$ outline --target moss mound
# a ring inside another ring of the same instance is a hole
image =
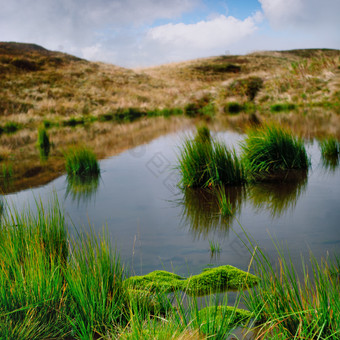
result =
[[[253,286],[258,283],[258,278],[255,276],[229,265],[204,270],[201,274],[190,277],[187,281],[187,285],[186,287],[189,294],[194,295],[203,295],[216,292],[228,290],[237,290],[244,289],[245,286]]]
[[[133,276],[125,280],[125,284],[129,287],[140,290],[146,290],[152,292],[160,292],[167,293],[182,289],[181,288],[184,280],[185,282],[185,278],[169,272],[160,270],[158,270],[143,276]]]
[[[197,296],[228,290],[237,290],[242,289],[246,286],[252,287],[257,284],[259,279],[255,276],[229,265],[226,265],[215,268],[205,270],[200,274],[192,276],[187,279],[172,273],[165,271],[155,271],[143,276],[133,276],[125,280],[125,285],[130,288],[140,290],[146,290],[150,292],[157,292],[168,293],[180,290],[186,291],[188,294]]]

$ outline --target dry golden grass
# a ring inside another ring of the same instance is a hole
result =
[[[170,64],[157,67],[131,70],[103,63],[94,63],[57,52],[51,52],[34,45],[0,43],[0,130],[9,123],[18,125],[19,130],[12,134],[0,133],[0,156],[3,152],[13,165],[13,174],[17,180],[13,190],[45,182],[59,175],[63,170],[62,150],[72,143],[85,143],[92,147],[100,158],[107,157],[149,140],[164,133],[196,122],[180,116],[169,119],[144,117],[135,122],[122,124],[99,121],[106,114],[116,115],[118,109],[133,108],[144,111],[168,108],[183,108],[189,103],[197,103],[202,99],[215,105],[217,115],[209,120],[217,129],[223,127],[243,129],[249,124],[260,121],[275,120],[292,127],[298,134],[309,137],[331,134],[340,138],[340,50],[301,50],[281,52],[264,52],[241,56],[223,56]],[[36,148],[37,130],[43,124],[50,127],[48,133],[53,144],[49,161],[45,165],[40,162]],[[251,101],[245,84],[255,77],[264,83]],[[225,114],[225,107],[230,101],[245,105],[244,111],[237,115]],[[272,113],[273,104],[294,103],[294,109]],[[64,125],[73,118],[81,124],[74,128]]]

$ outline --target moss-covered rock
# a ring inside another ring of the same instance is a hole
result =
[[[246,310],[233,307],[229,306],[211,306],[204,308],[198,312],[198,316],[197,318],[200,325],[200,331],[204,334],[208,335],[212,332],[214,332],[218,329],[225,328],[231,329],[246,324],[252,316],[252,313]]]
[[[166,271],[158,270],[143,276],[133,276],[125,280],[125,284],[129,287],[136,289],[142,289],[147,290],[151,292],[160,292],[167,293],[182,289],[182,283],[185,282],[185,278],[175,274]]]
[[[203,295],[216,292],[230,290],[238,290],[253,286],[258,283],[259,279],[255,276],[229,265],[227,265],[214,268],[206,269],[200,274],[192,276],[186,279],[175,274],[165,271],[155,271],[143,276],[134,276],[127,279],[124,284],[129,288],[141,290],[146,290],[150,292],[157,292],[168,293],[180,290],[185,291],[191,295]]]
[[[228,290],[238,290],[253,286],[258,283],[258,278],[251,274],[229,265],[204,270],[201,274],[192,276],[187,280],[187,284],[186,288],[188,293],[192,295],[205,295],[205,294]]]

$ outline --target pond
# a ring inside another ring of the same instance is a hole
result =
[[[191,132],[187,131],[161,137],[146,145],[140,146],[100,162],[101,176],[99,180],[91,183],[69,183],[65,174],[45,186],[5,196],[8,201],[20,209],[28,204],[34,207],[34,199],[42,199],[45,203],[56,194],[69,222],[70,232],[87,230],[91,227],[97,232],[101,232],[106,228],[123,261],[132,274],[146,274],[154,270],[163,269],[175,272],[180,275],[199,274],[205,267],[229,264],[247,271],[251,255],[243,243],[246,239],[244,231],[250,234],[273,259],[277,258],[273,239],[287,248],[294,263],[300,263],[301,256],[307,259],[311,250],[316,258],[340,255],[340,169],[335,166],[330,168],[323,165],[317,141],[307,144],[307,151],[311,158],[311,167],[307,173],[287,178],[284,182],[249,185],[245,188],[234,187],[229,190],[230,200],[233,206],[234,216],[225,220],[221,219],[216,199],[209,190],[180,190],[177,185],[179,177],[176,167],[177,155],[184,136]],[[233,131],[215,133],[216,137],[225,141],[228,145],[237,147],[243,136]],[[220,246],[220,252],[212,256],[210,250],[210,243]]]

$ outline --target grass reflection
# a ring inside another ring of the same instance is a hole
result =
[[[325,169],[333,172],[338,168],[340,161],[340,142],[334,137],[329,137],[319,142],[319,147],[321,151],[321,155],[322,163]]]
[[[333,172],[339,167],[340,161],[340,157],[338,156],[334,156],[322,155],[322,164],[325,169],[330,171]]]
[[[297,201],[301,195],[306,189],[308,180],[307,171],[301,171],[298,170],[289,172],[279,180],[275,177],[272,181],[262,182],[248,187],[248,196],[251,200],[255,208],[259,210],[259,211],[265,209],[270,212],[271,216],[274,218],[282,216],[288,209],[294,209]]]
[[[70,196],[73,202],[77,202],[79,205],[81,202],[86,203],[90,202],[94,198],[99,186],[99,181],[100,177],[98,173],[97,175],[85,176],[67,176],[67,182],[66,197]]]
[[[223,233],[227,233],[230,226],[234,219],[235,215],[239,213],[242,201],[245,197],[245,188],[242,186],[237,186],[233,187],[225,187],[225,193],[232,213],[228,215],[222,216],[220,211],[220,207],[218,197],[218,191],[210,189],[197,189],[187,188],[183,190],[183,198],[180,203],[182,207],[182,222],[186,225],[188,225],[193,235],[197,238],[203,237],[206,238],[211,231],[218,231]]]

